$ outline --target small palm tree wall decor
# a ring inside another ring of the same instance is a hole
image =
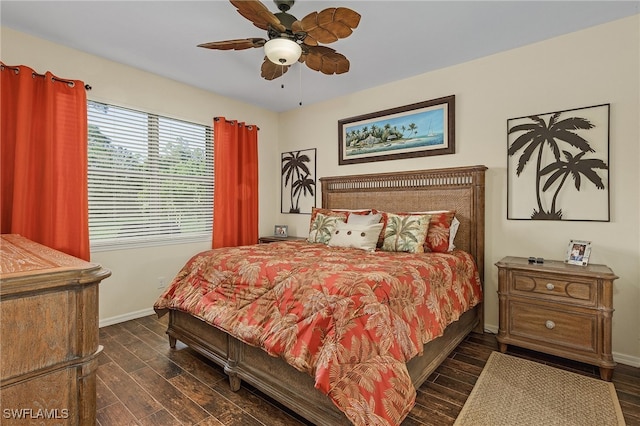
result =
[[[310,214],[315,206],[316,182],[316,148],[282,153],[281,160],[281,213],[301,213]]]
[[[590,107],[522,117],[508,120],[508,219],[609,221],[609,103]]]

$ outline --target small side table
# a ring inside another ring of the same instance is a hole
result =
[[[306,238],[307,237],[286,236],[288,237],[268,236],[262,236],[261,238],[260,236],[258,242],[261,244],[277,242],[286,241],[294,241],[305,240]]]
[[[497,338],[501,352],[505,352],[509,344],[518,346],[598,366],[602,380],[610,381],[615,367],[611,351],[612,346],[613,281],[618,278],[608,266],[602,265],[579,266],[566,264],[561,261],[545,260],[543,264],[529,264],[528,259],[519,257],[506,257],[498,262],[499,330]]]

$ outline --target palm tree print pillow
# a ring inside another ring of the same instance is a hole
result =
[[[309,230],[311,231],[311,227],[312,227],[317,215],[321,213],[327,216],[334,216],[343,217],[347,223],[349,215],[353,214],[360,215],[367,215],[371,213],[371,210],[367,209],[350,210],[342,209],[329,209],[313,207],[310,219],[310,226]]]
[[[427,236],[424,245],[424,252],[449,252],[454,249],[453,241],[458,228],[453,226],[454,223],[460,224],[455,219],[456,210],[441,210],[437,211],[405,212],[394,213],[399,216],[412,215],[431,215]],[[378,247],[382,247],[384,240],[386,227],[389,213],[380,211],[374,209],[372,213],[382,214],[382,221],[385,225],[379,238]]]
[[[325,215],[319,212],[311,224],[311,227],[307,241],[311,243],[319,243],[328,244],[335,229],[338,223],[345,223],[347,215]]]
[[[392,213],[387,213],[387,221],[384,233],[384,239],[382,251],[408,252],[413,253],[424,253],[424,246],[428,230],[431,217],[430,215],[400,215]]]

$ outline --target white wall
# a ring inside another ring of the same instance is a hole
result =
[[[26,65],[41,73],[48,70],[63,78],[79,79],[92,86],[92,90],[87,93],[89,99],[150,112],[207,125],[212,125],[212,118],[219,115],[259,126],[259,176],[260,194],[267,194],[277,190],[279,186],[279,166],[277,149],[278,121],[275,113],[185,85],[165,78],[40,39],[3,27],[1,31],[2,49],[2,61],[9,65]],[[125,250],[92,252],[90,260],[101,264],[112,271],[112,276],[100,284],[100,324],[105,325],[151,313],[153,303],[162,290],[157,289],[159,276],[171,280],[190,256],[211,246],[210,240],[208,243],[180,244],[163,247],[141,248]],[[259,201],[261,234],[271,234],[279,207],[277,197],[261,196]]]
[[[608,264],[620,278],[614,284],[613,348],[615,360],[640,366],[639,306],[640,302],[640,238],[639,175],[640,59],[640,18],[636,16],[422,75],[344,97],[290,111],[280,115],[280,152],[317,147],[317,177],[480,164],[488,166],[486,185],[486,324],[489,329],[498,330],[497,270],[493,264],[506,255],[543,257],[549,259],[563,259],[569,239],[592,240],[593,249],[590,262]],[[611,103],[610,174],[611,222],[571,222],[515,221],[506,219],[507,183],[507,119],[600,104]],[[456,154],[452,155],[338,166],[337,120],[452,94],[456,96]],[[291,235],[305,235],[310,216],[281,214],[278,223],[288,224]]]

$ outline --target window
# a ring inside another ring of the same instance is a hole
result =
[[[155,245],[170,242],[202,241],[211,238],[213,209],[213,131],[210,127],[101,103],[88,101],[88,156],[89,224],[92,249],[121,245]]]

